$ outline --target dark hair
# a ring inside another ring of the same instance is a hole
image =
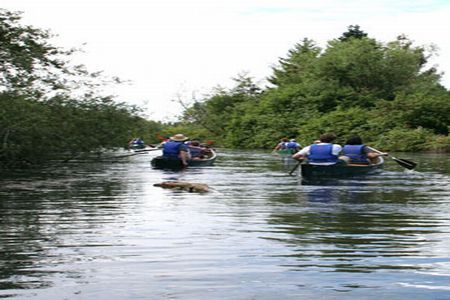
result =
[[[320,141],[325,143],[329,143],[333,142],[336,138],[336,135],[332,133],[325,133],[320,136]]]
[[[346,142],[347,145],[362,145],[363,143],[361,137],[357,136],[353,136],[349,138]]]

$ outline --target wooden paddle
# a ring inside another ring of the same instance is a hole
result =
[[[401,166],[405,168],[410,170],[414,169],[417,165],[418,164],[414,162],[409,160],[404,159],[400,159],[393,156],[391,156],[388,154],[385,155],[389,157],[392,159],[396,162]],[[371,147],[367,147],[371,150],[380,154],[385,154],[385,153],[375,149]]]

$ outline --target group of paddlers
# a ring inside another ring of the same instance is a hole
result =
[[[188,160],[194,160],[203,159],[211,154],[210,144],[203,144],[196,140],[190,140],[182,134],[175,134],[175,135],[164,139],[160,144],[156,145],[146,145],[144,141],[140,138],[134,138],[130,141],[128,145],[130,149],[141,149],[147,146],[162,148],[163,153],[162,157],[169,159],[180,159],[185,166]]]
[[[189,160],[200,160],[205,158],[211,155],[211,149],[209,145],[200,143],[198,140],[189,140],[189,138],[182,134],[176,134],[172,136],[167,140],[162,143],[163,155],[162,153],[163,158],[170,159],[180,159],[183,165],[187,166]]]
[[[306,159],[309,164],[323,165],[344,164],[361,164],[365,165],[377,163],[379,156],[384,156],[388,154],[376,150],[364,144],[360,136],[353,136],[347,140],[344,146],[333,143],[337,135],[330,133],[325,133],[317,140],[312,144],[303,148],[295,139],[283,138],[277,145],[274,150],[278,152],[285,151],[295,159],[301,161]],[[191,140],[183,134],[175,134],[164,141],[159,145],[163,151],[163,157],[167,159],[179,159],[186,166],[189,160],[203,159],[211,154],[211,150],[208,144],[202,144],[196,140]],[[145,146],[145,144],[141,139],[137,138],[130,141],[130,146]]]
[[[357,136],[353,136],[347,140],[345,145],[342,147],[341,145],[333,143],[336,138],[336,135],[331,133],[325,133],[317,140],[312,144],[303,148],[293,139],[290,140],[286,138],[280,141],[274,150],[278,151],[286,149],[292,149],[292,158],[300,161],[307,159],[309,164],[322,165],[345,164],[361,164],[365,165],[377,163],[378,157],[387,155],[387,153],[380,152],[363,144],[361,137]]]

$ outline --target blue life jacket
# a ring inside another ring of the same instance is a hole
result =
[[[190,155],[192,156],[190,157],[201,157],[203,154],[202,148],[194,146],[190,146],[192,147],[188,147]]]
[[[279,150],[287,149],[286,144],[287,146],[287,142],[282,142],[277,145],[280,147]]]
[[[369,163],[367,155],[364,152],[365,145],[344,145],[342,152],[343,154],[344,155],[350,158],[350,162],[353,163]]]
[[[132,141],[130,145],[131,148],[136,149],[140,149],[145,148],[145,144],[144,141],[138,138],[133,140]]]
[[[333,154],[332,152],[333,146],[333,144],[314,144],[310,146],[310,154],[308,155],[308,159],[310,163],[337,163],[338,161],[338,156]]]
[[[163,144],[163,157],[170,158],[177,158],[179,157],[179,153],[182,147],[185,146],[183,142],[169,141]]]
[[[299,144],[295,142],[287,142],[286,144],[285,142],[285,146],[287,149],[291,149],[295,150],[299,148]]]
[[[143,146],[145,144],[143,140],[138,138],[137,139],[133,139],[131,143],[131,145],[136,146]]]

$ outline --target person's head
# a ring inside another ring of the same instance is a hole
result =
[[[323,143],[329,143],[333,142],[336,138],[336,135],[332,133],[325,133],[320,136],[320,141]]]
[[[293,138],[289,140],[291,141],[289,142],[295,142],[297,141]]]
[[[356,135],[351,137],[346,141],[347,146],[348,145],[362,145],[363,143],[361,137],[360,137]]]
[[[170,140],[178,142],[183,142],[189,139],[187,138],[189,137],[187,137],[182,134],[175,134],[174,136],[170,137]]]
[[[285,138],[283,138],[282,137],[281,142],[289,142],[289,140],[286,136]]]
[[[200,146],[200,145],[199,141],[195,140],[193,140],[192,142],[191,140],[191,145],[194,146]]]

